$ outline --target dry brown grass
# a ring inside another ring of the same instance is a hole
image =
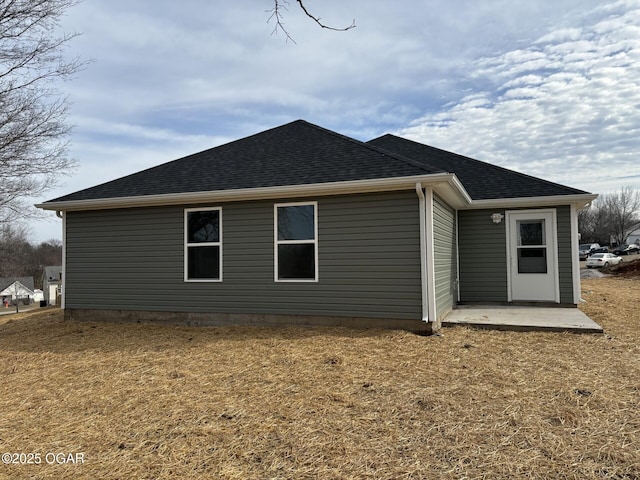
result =
[[[358,331],[323,328],[183,328],[153,325],[80,323],[64,322],[58,310],[0,318],[0,449],[4,452],[41,452],[41,465],[0,465],[0,478],[194,479],[199,478],[245,479],[366,478],[385,479],[452,478],[513,478],[640,479],[640,363],[638,298],[640,280],[606,278],[583,281],[584,311],[605,328],[605,335],[488,331],[457,327],[444,330],[441,337],[423,337],[400,331]],[[49,465],[43,460],[46,452],[85,453],[84,465]]]

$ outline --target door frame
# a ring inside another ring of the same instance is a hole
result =
[[[512,256],[517,254],[517,252],[512,252],[512,236],[518,233],[511,231],[511,220],[513,216],[523,215],[530,215],[534,217],[537,215],[546,215],[551,214],[551,224],[547,230],[547,234],[553,242],[553,246],[548,248],[549,263],[549,267],[553,269],[554,289],[554,300],[547,300],[550,302],[560,303],[559,273],[558,250],[557,219],[557,210],[554,208],[546,209],[531,209],[509,210],[505,211],[506,248],[507,276],[507,298],[508,302],[513,302],[512,286],[513,266],[514,264]],[[526,300],[515,300],[518,301],[528,301]]]

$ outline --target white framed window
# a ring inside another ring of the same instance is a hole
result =
[[[185,238],[184,255],[184,282],[222,282],[222,207],[205,208],[184,209],[184,234]]]
[[[274,205],[274,247],[275,268],[274,281],[279,282],[318,282],[318,249],[317,202],[298,202],[296,203],[280,203]]]

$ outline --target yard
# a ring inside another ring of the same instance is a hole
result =
[[[57,309],[0,318],[0,450],[7,465],[0,465],[0,478],[63,479],[180,479],[429,478],[513,478],[640,479],[640,278],[608,277],[583,281],[584,311],[605,328],[605,335],[488,331],[457,327],[443,330],[443,336],[423,337],[400,331],[359,331],[323,328],[196,328],[133,324],[66,323]]]

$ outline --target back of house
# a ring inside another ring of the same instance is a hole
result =
[[[577,263],[577,210],[589,203],[594,195],[387,134],[365,143],[300,120],[41,204],[41,208],[58,211],[63,219],[64,252],[62,305],[68,318],[160,321],[185,324],[301,324],[399,328],[429,333],[437,330],[446,314],[457,305],[467,303],[527,303],[575,306],[579,300],[579,269]]]

